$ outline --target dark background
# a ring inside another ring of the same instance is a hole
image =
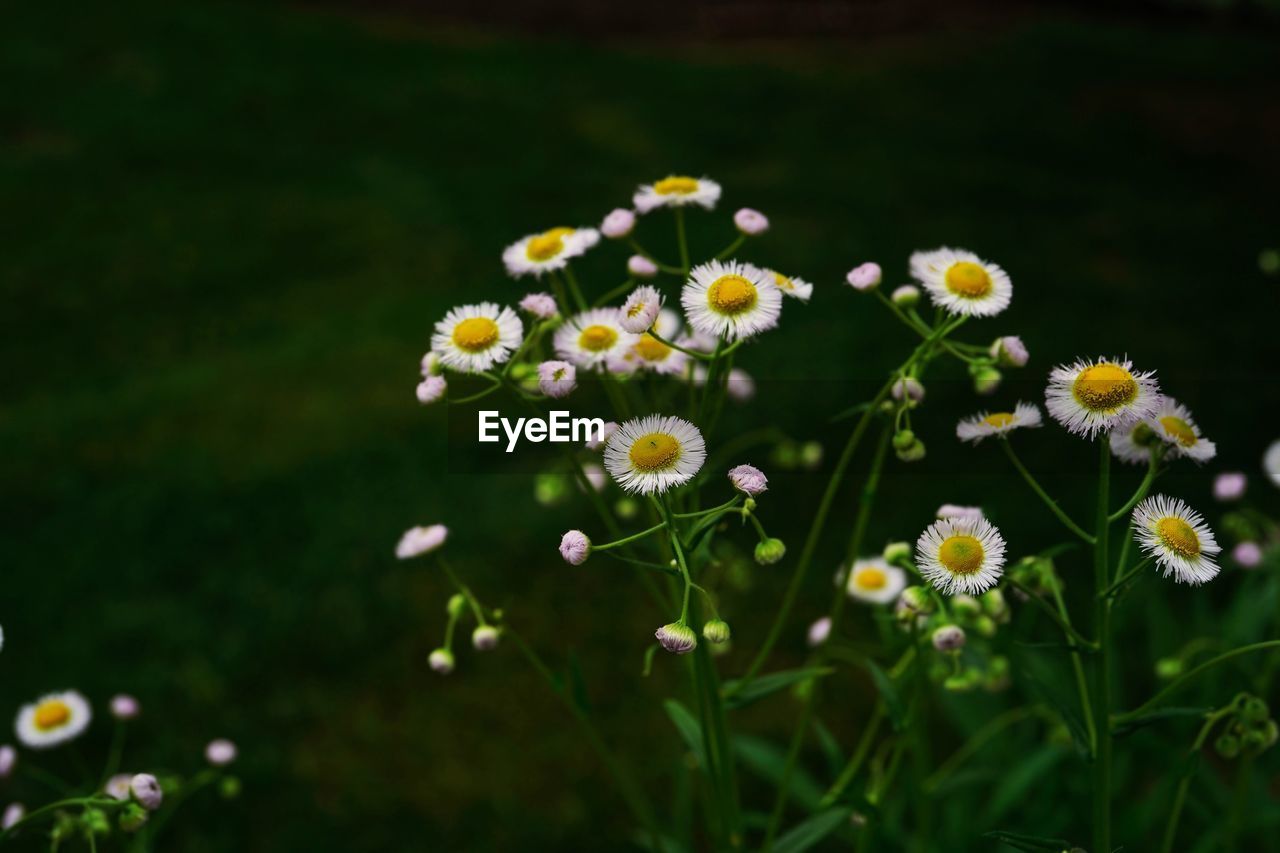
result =
[[[642,183],[675,172],[711,175],[726,187],[719,210],[693,219],[694,254],[715,252],[731,235],[728,215],[745,204],[767,212],[774,225],[749,256],[817,283],[812,305],[787,304],[782,328],[742,352],[738,363],[765,382],[756,401],[729,413],[724,435],[767,423],[836,451],[846,426],[828,423],[913,346],[877,305],[840,285],[848,267],[875,258],[896,284],[913,248],[962,245],[1004,265],[1016,285],[1012,309],[965,332],[970,341],[1020,333],[1034,360],[995,400],[1040,399],[1048,367],[1081,355],[1127,353],[1192,408],[1221,453],[1207,472],[1179,467],[1163,487],[1212,515],[1209,472],[1256,466],[1276,427],[1276,284],[1258,272],[1258,251],[1280,243],[1280,62],[1274,18],[1256,6],[1130,5],[1101,14],[1084,5],[815,3],[807,16],[781,4],[640,5],[626,12],[510,4],[485,9],[124,2],[75,9],[24,3],[0,33],[0,287],[0,469],[3,560],[0,715],[45,690],[78,686],[104,711],[110,693],[129,690],[144,702],[132,765],[191,771],[210,736],[229,735],[242,746],[243,800],[227,807],[208,797],[175,822],[168,844],[179,850],[515,849],[622,845],[631,824],[570,721],[510,648],[482,658],[461,650],[459,672],[442,680],[424,666],[443,629],[444,579],[423,564],[397,564],[391,548],[408,525],[447,522],[452,560],[555,663],[576,652],[606,736],[635,761],[652,792],[663,792],[679,750],[658,702],[685,689],[676,666],[637,678],[658,614],[616,563],[566,568],[554,550],[560,531],[594,521],[584,500],[548,510],[533,504],[530,477],[477,474],[451,465],[443,408],[421,409],[412,391],[433,324],[454,303],[517,300],[528,288],[504,277],[499,253],[518,236],[558,224],[594,224]],[[953,420],[980,407],[956,366],[944,367],[917,422],[931,455],[913,468],[892,463],[872,539],[914,539],[940,502],[982,503],[1018,555],[1061,538],[993,448],[958,449]],[[1227,609],[1264,579],[1231,573],[1203,592],[1150,581],[1130,606],[1128,704],[1150,692],[1150,662],[1198,632],[1231,634]],[[991,827],[1083,834],[1078,765],[1046,795],[1026,778],[1027,805],[975,812],[960,799],[943,815],[957,851]],[[1024,456],[1080,516],[1094,449],[1051,426],[1023,441]],[[757,645],[794,560],[753,576],[725,607],[739,646],[721,667],[736,673]],[[797,551],[827,467],[814,475],[774,473],[762,517]],[[776,664],[801,661],[803,626],[820,612],[851,514],[848,488]],[[1119,805],[1120,838],[1149,838],[1161,825],[1171,788],[1122,763],[1135,802]],[[826,706],[828,723],[847,745],[860,729],[872,687],[854,673]],[[794,710],[785,695],[742,714],[734,725],[782,743]],[[589,292],[619,284],[625,251],[607,244],[583,262]],[[1148,736],[1153,753],[1189,744],[1193,724],[1178,721]],[[1183,826],[1193,838],[1214,822],[1214,805],[1192,805]],[[643,240],[672,255],[665,223],[655,215],[642,224]],[[999,697],[960,703],[962,720],[1007,706]],[[1207,702],[1241,690],[1242,667]],[[1278,771],[1271,752],[1255,768],[1263,784]],[[100,755],[105,726],[83,748]]]

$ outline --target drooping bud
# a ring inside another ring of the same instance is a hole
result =
[[[923,442],[917,440],[911,445],[902,449],[896,449],[895,453],[898,459],[904,462],[912,462],[919,461],[925,458],[926,454],[926,448]]]
[[[912,558],[912,548],[910,544],[906,542],[891,542],[885,546],[882,555],[883,559],[889,563],[899,565],[910,562]]]
[[[589,539],[582,531],[574,529],[567,532],[563,535],[559,548],[561,556],[568,564],[576,566],[585,562],[589,554],[591,544]]]
[[[467,599],[460,593],[454,593],[448,600],[446,606],[446,612],[451,618],[455,619],[459,618],[466,612],[467,606]]]
[[[922,402],[925,396],[925,389],[922,383],[914,377],[907,376],[895,380],[891,389],[891,393],[894,399],[899,402],[906,400],[915,404]]]
[[[989,353],[998,365],[1006,367],[1021,367],[1026,365],[1029,359],[1029,353],[1019,336],[1005,336],[995,340],[990,348]]]
[[[1269,709],[1267,703],[1262,699],[1256,696],[1252,696],[1244,700],[1240,710],[1240,718],[1250,723],[1259,723],[1269,718]]]
[[[429,656],[428,662],[431,669],[440,674],[448,674],[453,671],[455,664],[454,656],[450,650],[443,648],[436,648]]]
[[[813,622],[810,626],[807,633],[807,641],[809,646],[814,647],[821,645],[829,638],[832,625],[830,617],[822,617]]]
[[[873,262],[866,262],[852,269],[846,276],[846,282],[856,290],[863,292],[871,291],[880,285],[882,278],[882,272],[880,266]]]
[[[765,215],[751,208],[743,208],[734,213],[734,223],[738,230],[746,236],[758,236],[766,232],[769,228],[769,220]]]
[[[799,461],[802,466],[806,468],[813,469],[820,465],[823,457],[823,449],[821,443],[814,441],[807,441],[802,444],[799,449]]]
[[[1232,551],[1232,560],[1243,568],[1250,569],[1255,568],[1261,564],[1263,557],[1262,549],[1256,542],[1246,541],[1235,546]]]
[[[976,366],[970,371],[974,381],[975,392],[981,395],[989,395],[994,393],[1000,386],[1002,379],[1002,375],[999,370],[992,366]]]
[[[135,801],[149,811],[154,811],[159,808],[163,800],[163,793],[158,781],[154,775],[146,773],[134,775],[130,782],[130,791]]]
[[[134,719],[140,714],[140,705],[137,699],[127,694],[118,694],[111,699],[110,706],[111,713],[117,720],[126,721]]]
[[[227,766],[235,761],[238,751],[236,744],[229,739],[219,738],[209,742],[206,747],[205,752],[206,761],[211,765],[217,767]]]
[[[482,625],[476,627],[472,633],[472,642],[475,649],[481,651],[486,651],[491,650],[497,647],[499,639],[499,632],[497,628],[491,625]]]
[[[892,441],[895,450],[899,451],[909,449],[916,443],[917,439],[915,433],[911,430],[905,428],[897,431],[893,436]]]
[[[928,589],[918,585],[913,585],[905,588],[900,595],[900,599],[905,606],[915,613],[921,615],[931,615],[934,610],[934,601]]]
[[[12,745],[6,744],[0,747],[0,779],[8,778],[12,774],[17,762],[17,751]]]
[[[416,387],[415,394],[420,404],[427,405],[439,401],[445,394],[447,390],[447,381],[443,375],[432,375],[424,378]]]
[[[704,624],[702,632],[704,637],[711,643],[720,644],[728,642],[731,637],[731,630],[729,624],[719,619],[712,619]]]
[[[635,227],[636,219],[634,212],[628,209],[619,208],[610,212],[603,220],[599,230],[608,239],[620,239],[629,236]]]
[[[944,625],[933,632],[931,639],[934,648],[941,652],[954,652],[964,648],[966,638],[964,630],[956,625]]]
[[[741,464],[729,470],[728,476],[733,486],[740,491],[749,496],[756,496],[767,490],[767,478],[761,470],[749,464]]]
[[[904,308],[910,308],[914,307],[919,303],[921,296],[920,290],[914,285],[907,284],[898,287],[892,292],[891,297],[894,304]]]
[[[662,626],[655,632],[655,636],[663,648],[667,651],[674,654],[685,654],[694,650],[697,645],[697,637],[693,630],[681,621]]]
[[[550,319],[556,316],[558,312],[558,308],[553,296],[544,292],[534,292],[526,295],[519,301],[519,307],[532,316],[539,319]]]
[[[761,565],[769,565],[774,564],[782,560],[786,552],[786,545],[779,539],[771,537],[760,542],[756,546],[754,554],[756,562]]]
[[[627,264],[628,272],[637,279],[650,279],[657,275],[659,269],[654,262],[644,256],[638,255],[633,255],[628,260]]]
[[[1244,496],[1247,485],[1247,478],[1245,474],[1240,472],[1226,472],[1218,475],[1214,481],[1213,492],[1216,499],[1222,502],[1231,502],[1239,500]]]

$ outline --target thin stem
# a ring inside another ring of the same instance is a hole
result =
[[[684,218],[684,210],[679,206],[672,208],[674,216],[681,266],[683,267],[683,273],[687,276],[690,269],[690,262]]]
[[[1095,629],[1098,645],[1096,680],[1094,694],[1094,715],[1097,723],[1095,742],[1093,832],[1095,851],[1111,851],[1111,802],[1112,730],[1110,720],[1112,662],[1111,599],[1100,594],[1095,601]],[[1095,590],[1102,592],[1108,585],[1110,566],[1108,555],[1110,520],[1110,443],[1104,438],[1098,442],[1100,449],[1094,549]]]
[[[684,275],[685,271],[678,267],[666,264],[658,260],[655,255],[643,247],[633,238],[629,238],[628,241],[633,250],[638,254],[650,261],[663,272],[673,275]]]
[[[1074,643],[1091,650],[1096,649],[1097,643],[1085,637],[1071,625],[1066,615],[1062,614],[1030,588],[1010,577],[1005,576],[1007,584],[1021,592],[1030,600],[1043,610],[1048,617],[1063,631],[1067,638]]]
[[[592,306],[597,307],[633,289],[636,283],[634,278],[628,278],[624,283],[608,291],[593,302]]]
[[[462,404],[472,402],[483,398],[491,394],[500,388],[502,384],[500,380],[488,374],[481,374],[492,383],[488,388],[474,394],[461,398],[448,400],[453,404]]]
[[[8,828],[0,831],[0,840],[4,840],[25,826],[48,814],[61,809],[79,806],[85,808],[89,807],[112,808],[125,806],[126,802],[102,795],[90,795],[92,796],[69,798],[53,802],[31,812]]]
[[[593,544],[589,547],[591,551],[604,551],[631,543],[664,529],[668,525],[664,522],[645,530],[611,542],[599,545]]]
[[[877,287],[873,292],[886,307],[902,322],[915,333],[919,335],[924,339],[928,339],[933,331],[922,323],[918,323],[908,316],[887,296]]]
[[[820,802],[820,807],[828,807],[834,803],[845,789],[853,780],[867,757],[876,735],[885,718],[884,702],[879,700],[853,754],[835,781],[825,794]]]
[[[1170,695],[1207,670],[1236,657],[1267,649],[1280,648],[1280,640],[1271,640],[1240,647],[1217,656],[1195,667],[1174,680],[1151,698],[1135,709],[1116,716],[1114,722],[1119,723],[1128,722],[1157,707]]]
[[[1153,558],[1148,556],[1142,560],[1099,595],[1105,597],[1117,597],[1117,595],[1125,586],[1128,582],[1149,565]]]
[[[715,260],[724,260],[730,257],[736,250],[742,246],[746,239],[746,234],[739,233],[739,235],[724,249],[715,255]]]
[[[683,347],[663,337],[657,332],[655,328],[651,328],[647,333],[657,341],[673,349],[700,360],[709,362],[714,360],[712,355]]]
[[[575,274],[570,266],[566,265],[563,269],[564,276],[568,284],[570,293],[580,311],[586,311],[588,306],[579,285]]]
[[[984,745],[1006,729],[1035,715],[1030,707],[1021,707],[1012,709],[992,719],[975,733],[937,768],[924,782],[923,787],[927,793],[932,793],[966,761],[979,752]]]
[[[1191,763],[1184,772],[1178,786],[1165,830],[1162,847],[1163,853],[1172,853],[1183,806],[1194,774],[1195,764]],[[1190,750],[1190,755],[1195,756],[1203,747],[1212,729],[1218,721],[1234,712],[1236,706],[1233,704],[1208,714]]]
[[[1157,474],[1161,456],[1161,449],[1157,447],[1151,450],[1148,468],[1144,478],[1129,500],[1118,510],[1109,516],[1109,521],[1113,523],[1119,520],[1132,510],[1135,505],[1146,496]]]
[[[1096,728],[1088,684],[1084,669],[1082,657],[1078,649],[1073,647],[1070,651],[1073,673],[1079,698],[1090,751],[1092,751],[1096,742]],[[1051,590],[1059,614],[1064,625],[1071,627],[1070,618],[1061,591],[1061,583],[1055,572],[1052,578]]]
[[[1034,491],[1045,503],[1054,514],[1069,530],[1089,544],[1095,544],[1095,538],[1085,531],[1071,519],[1045,491],[1026,468],[1013,450],[1011,442],[1004,437],[997,440],[1015,467]]]
[[[694,512],[682,513],[672,513],[673,517],[679,519],[701,517],[713,513],[731,509],[736,505],[742,496],[737,494],[734,498],[719,506],[709,509]]]

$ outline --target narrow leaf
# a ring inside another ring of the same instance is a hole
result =
[[[830,667],[808,667],[781,671],[760,676],[747,683],[745,687],[738,689],[739,680],[732,680],[725,683],[722,690],[726,707],[733,709],[744,707],[798,683],[814,678],[824,677],[835,671]]]
[[[778,788],[785,772],[786,760],[786,751],[766,739],[743,735],[733,738],[733,750],[742,765]],[[824,791],[810,774],[797,765],[792,771],[788,788],[791,796],[806,812],[817,809]]]
[[[1062,839],[1054,839],[1000,830],[985,833],[984,837],[994,839],[1018,850],[1034,853],[1041,851],[1051,851],[1055,853],[1072,848],[1072,843]]]
[[[674,699],[669,699],[664,701],[664,707],[666,711],[689,750],[694,754],[700,768],[704,769],[708,767],[704,750],[702,733],[700,725],[694,716],[678,701]]]
[[[885,704],[887,714],[895,731],[900,731],[905,721],[906,715],[906,706],[896,686],[889,675],[871,660],[866,660],[865,664],[869,671],[879,693]]]
[[[847,823],[852,812],[849,807],[837,807],[814,815],[779,837],[773,848],[774,853],[799,853],[810,848]]]

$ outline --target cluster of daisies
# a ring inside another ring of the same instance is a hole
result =
[[[84,808],[76,813],[58,811],[49,835],[55,846],[72,836],[82,834],[89,839],[110,834],[113,824],[125,833],[135,833],[145,825],[150,814],[162,806],[165,796],[179,790],[181,783],[176,777],[159,778],[153,773],[121,773],[116,765],[121,755],[114,747],[103,775],[107,779],[101,790],[89,794],[77,802]],[[20,707],[15,722],[15,735],[20,745],[33,751],[48,751],[77,739],[87,731],[93,719],[92,705],[83,694],[73,689],[46,694]],[[117,726],[116,743],[123,743],[123,727],[141,715],[141,703],[129,694],[118,694],[109,701],[109,712]],[[29,812],[22,801],[8,803],[0,820],[0,837],[25,830],[28,814],[34,820],[47,813],[42,810]],[[204,757],[211,767],[219,770],[233,763],[238,753],[235,744],[225,739],[216,739],[207,744]],[[0,783],[15,778],[22,770],[18,749],[10,744],[0,745]],[[235,796],[239,788],[239,781],[231,776],[210,774],[205,781],[219,781],[223,796]]]

